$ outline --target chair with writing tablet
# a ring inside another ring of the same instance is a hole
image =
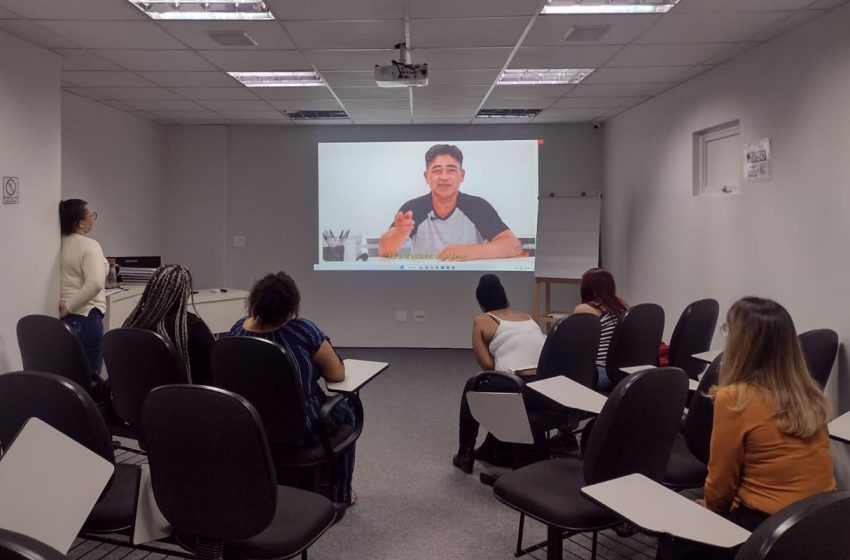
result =
[[[65,560],[66,556],[53,548],[37,540],[22,534],[0,528],[0,557],[4,560]]]
[[[55,317],[44,315],[27,315],[18,320],[16,329],[19,348],[21,354],[23,369],[29,371],[37,371],[55,374],[69,379],[85,389],[92,395],[103,382],[94,378],[84,348],[79,338],[69,325]]]
[[[264,426],[279,480],[288,484],[305,487],[333,497],[334,467],[340,454],[354,444],[361,434],[363,425],[363,407],[358,395],[354,393],[338,394],[328,398],[319,411],[319,425],[317,429],[321,443],[308,447],[299,447],[297,443],[307,422],[304,395],[297,366],[291,355],[281,346],[271,341],[253,337],[227,337],[217,341],[213,347],[211,358],[214,385],[243,396],[257,409]],[[335,428],[330,420],[333,408],[343,402],[348,402],[353,406],[357,421],[355,426],[342,425]],[[311,477],[309,481],[302,480],[305,472]]]
[[[823,389],[825,388],[833,368],[839,345],[839,338],[837,333],[830,329],[815,329],[800,334],[799,339],[804,356],[811,374]]]
[[[669,365],[684,370],[691,379],[697,379],[698,374],[702,372],[705,366],[704,362],[693,358],[693,354],[701,353],[710,349],[719,314],[719,303],[713,299],[701,299],[690,304],[684,309],[675,326],[670,340],[669,351]]]
[[[850,557],[850,533],[847,529],[850,524],[850,491],[818,493],[790,505],[771,516],[756,529],[738,551],[735,560],[797,560],[801,559],[834,560],[845,560]]]
[[[633,473],[640,473],[656,481],[663,478],[688,391],[687,376],[678,368],[659,368],[637,372],[616,386],[597,417],[583,458],[553,459],[535,463],[504,475],[495,483],[494,492],[498,500],[521,513],[516,555],[521,555],[524,522],[526,516],[547,525],[547,560],[561,560],[563,556],[562,545],[564,536],[584,532],[593,532],[591,557],[596,558],[597,531],[617,525],[619,517],[583,497],[580,491],[582,487]]]
[[[335,516],[333,504],[326,498],[313,492],[278,485],[269,447],[260,417],[254,407],[242,396],[218,388],[195,385],[169,385],[152,390],[145,402],[143,412],[153,493],[162,513],[181,536],[181,543],[190,543],[198,560],[243,559],[285,559],[300,555],[306,560],[306,551],[333,523]]]
[[[23,371],[0,375],[0,442],[10,441],[30,417],[37,417],[116,466],[115,471],[108,485],[83,526],[83,533],[112,533],[126,531],[132,528],[135,519],[140,477],[140,466],[127,464],[116,464],[111,437],[94,401],[79,385],[63,377],[47,373]]]
[[[624,379],[629,375],[619,370],[625,367],[648,365],[653,367],[658,365],[658,353],[663,332],[665,317],[664,310],[659,305],[652,303],[636,304],[628,310],[615,330],[609,345],[606,361],[606,373],[615,385]]]
[[[126,425],[129,436],[137,439],[141,450],[145,449],[141,418],[143,403],[149,392],[156,387],[169,384],[186,383],[187,377],[183,363],[180,359],[172,343],[156,332],[134,328],[116,328],[106,333],[103,338],[103,354],[110,380],[115,413]]]

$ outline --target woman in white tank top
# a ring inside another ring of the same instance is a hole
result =
[[[524,377],[535,375],[537,364],[545,338],[536,322],[527,314],[511,310],[504,289],[496,275],[486,274],[481,277],[475,296],[483,312],[474,319],[472,347],[475,357],[481,369],[504,371]],[[453,464],[468,474],[472,472],[474,460],[474,449],[479,427],[470,412],[465,394],[474,387],[476,376],[467,381],[461,400],[459,427],[459,452],[453,458]]]

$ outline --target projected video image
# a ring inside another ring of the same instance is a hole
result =
[[[320,143],[318,147],[319,177],[319,232],[316,270],[431,270],[534,271],[535,238],[537,230],[538,148],[536,139],[511,141],[401,142],[358,143]]]

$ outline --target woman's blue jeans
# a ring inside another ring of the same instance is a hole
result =
[[[87,316],[73,314],[69,314],[61,319],[70,326],[78,336],[81,341],[86,354],[91,371],[94,378],[100,378],[103,360],[101,348],[101,342],[103,335],[103,314],[98,308],[93,308]]]

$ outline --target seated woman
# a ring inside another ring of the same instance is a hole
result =
[[[477,362],[483,370],[494,370],[512,373],[522,377],[535,376],[537,364],[545,339],[537,323],[527,314],[511,309],[504,289],[498,277],[492,274],[485,274],[480,278],[476,293],[478,303],[483,313],[474,318],[472,347]],[[467,382],[461,398],[459,425],[459,451],[453,458],[453,465],[471,475],[474,460],[474,451],[479,425],[472,417],[465,394],[473,388],[476,377],[472,377]]]
[[[236,322],[229,335],[259,337],[278,343],[294,357],[300,376],[306,404],[307,422],[299,443],[304,446],[313,446],[320,442],[319,436],[312,428],[319,425],[319,411],[327,398],[318,383],[320,377],[329,382],[339,382],[345,379],[345,366],[332,346],[329,337],[312,321],[299,317],[300,293],[293,279],[282,271],[268,275],[256,282],[248,297],[248,316]],[[356,501],[356,495],[351,488],[354,465],[354,444],[340,456],[336,464],[336,494],[333,499],[337,504],[350,505]],[[344,402],[334,407],[331,418],[338,426],[344,424],[352,425],[356,422],[354,410]]]
[[[603,392],[610,392],[614,385],[606,373],[606,362],[609,345],[614,332],[628,309],[626,303],[616,295],[615,283],[611,273],[601,268],[595,268],[587,271],[582,275],[580,287],[581,303],[575,307],[574,313],[588,313],[599,317],[601,325],[600,338],[596,361],[598,374],[597,389]]]
[[[728,330],[728,339],[720,367],[719,384],[713,388],[714,414],[707,478],[705,484],[703,505],[751,531],[770,515],[803,498],[836,488],[826,423],[830,416],[830,404],[808,370],[791,317],[783,307],[774,301],[748,296],[731,306],[721,332]],[[690,558],[733,558],[736,551],[722,551],[694,544],[679,544],[680,549],[667,557]]]
[[[161,266],[154,272],[143,293],[139,302],[124,323],[123,327],[132,327],[155,331],[173,343],[184,364],[189,383],[197,384],[211,384],[212,380],[210,358],[210,353],[215,340],[210,330],[201,318],[187,310],[192,291],[192,278],[188,269],[180,265],[171,264]]]

